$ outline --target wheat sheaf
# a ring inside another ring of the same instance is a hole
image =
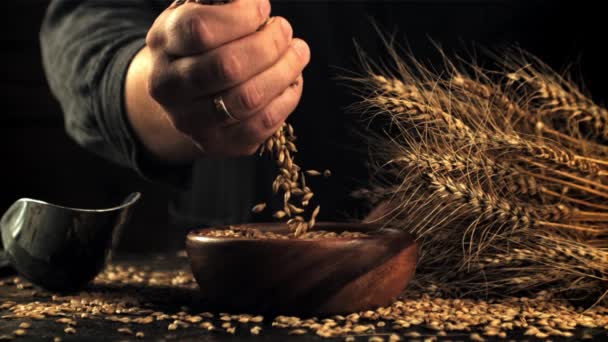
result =
[[[421,243],[416,285],[437,287],[459,295],[509,295],[541,291],[575,300],[602,301],[608,290],[608,111],[595,103],[571,81],[533,56],[519,50],[507,51],[490,70],[462,60],[457,63],[444,56],[446,66],[441,72],[433,71],[390,47],[391,63],[376,64],[363,57],[364,74],[347,78],[361,100],[352,107],[371,125],[382,129],[364,131],[371,159],[371,181],[368,187],[356,191],[355,195],[365,197],[371,204],[388,203],[390,209],[378,220],[385,225],[407,230],[415,234]]]

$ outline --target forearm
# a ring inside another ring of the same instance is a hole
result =
[[[79,145],[113,162],[132,169],[147,179],[180,187],[187,185],[191,171],[188,164],[174,167],[171,162],[154,162],[162,157],[149,157],[156,155],[140,137],[140,122],[150,123],[153,131],[165,132],[152,124],[161,122],[159,108],[149,105],[147,110],[141,105],[132,105],[134,99],[146,100],[146,96],[136,93],[147,89],[144,82],[138,85],[130,80],[145,80],[146,71],[145,56],[141,51],[145,51],[145,37],[155,19],[162,11],[153,0],[103,0],[89,1],[53,0],[49,6],[40,33],[42,55],[49,86],[61,105],[64,113],[66,131]],[[127,110],[127,101],[130,107],[141,108],[137,113],[152,113],[146,116],[131,116]],[[127,82],[130,88],[127,100]]]
[[[149,48],[145,47],[135,56],[129,67],[127,74],[125,88],[125,102],[128,119],[136,135],[149,154],[159,161],[169,163],[183,163],[191,161],[201,156],[202,152],[196,146],[190,138],[179,132],[175,128],[170,122],[164,110],[148,93],[148,77],[151,64]]]
[[[138,160],[141,154],[136,143],[136,138],[130,129],[125,107],[124,90],[126,73],[134,55],[144,46],[145,35],[158,13],[152,7],[152,0],[134,0],[130,1],[108,0],[88,1],[54,0],[49,5],[40,33],[42,58],[49,86],[63,108],[66,131],[79,145],[116,163],[139,171]]]

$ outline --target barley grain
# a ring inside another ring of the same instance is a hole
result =
[[[288,332],[289,335],[302,335],[306,334],[307,331],[304,329],[293,329]]]
[[[481,334],[476,333],[471,333],[469,336],[469,338],[473,341],[482,342],[486,340],[480,335]]]
[[[278,218],[276,219],[281,219],[285,217],[286,216],[287,216],[286,212],[282,210],[280,210],[276,211],[273,215],[273,217]]]
[[[119,328],[116,330],[120,333],[127,335],[133,335],[133,331],[130,328],[124,327],[120,328]]]
[[[257,326],[253,326],[250,330],[250,333],[253,335],[259,335],[262,330],[262,328],[261,327],[256,325]]]
[[[215,329],[215,326],[210,322],[203,322],[198,326],[206,330],[211,331]]]
[[[261,213],[266,207],[266,203],[259,203],[252,208],[252,212],[257,213]]]
[[[391,334],[388,339],[389,342],[397,342],[401,341],[401,337],[399,335],[395,334]]]

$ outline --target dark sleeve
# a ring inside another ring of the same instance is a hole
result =
[[[135,170],[145,177],[158,180],[160,169],[148,166],[142,147],[128,123],[124,102],[124,87],[127,70],[132,59],[145,44],[145,35],[162,8],[152,0],[53,0],[48,8],[40,33],[43,62],[49,86],[61,105],[64,113],[66,130],[75,141],[85,148],[100,155],[109,160]],[[175,183],[175,179],[168,182]]]

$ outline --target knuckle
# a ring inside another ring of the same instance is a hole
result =
[[[164,23],[164,27],[163,28],[165,32],[169,39],[183,38],[184,34],[182,28],[184,24],[188,19],[182,15],[183,11],[179,11],[173,13],[169,15]]]
[[[155,50],[163,47],[164,45],[164,40],[165,42],[164,36],[160,31],[156,30],[150,30],[146,36],[146,45],[151,49]]]
[[[197,17],[192,22],[190,28],[191,33],[194,40],[200,43],[203,47],[210,47],[214,45],[214,37],[213,30],[211,30],[207,21]]]
[[[230,54],[219,55],[216,63],[217,75],[220,80],[231,84],[239,81],[242,74],[242,69],[241,64],[239,60],[234,54]]]
[[[244,85],[241,89],[237,94],[238,103],[243,110],[248,111],[253,111],[259,107],[262,101],[263,95],[259,87],[253,82],[249,82],[249,84]]]
[[[266,19],[271,11],[271,4],[269,0],[256,0],[254,1],[237,1],[235,4],[236,8],[234,9],[243,13],[247,13],[250,20],[261,23]]]
[[[279,123],[278,115],[275,114],[277,114],[272,107],[268,106],[268,107],[261,111],[260,113],[262,125],[266,130],[272,129],[274,127]]]
[[[187,15],[183,20],[180,25],[179,29],[182,33],[183,37],[187,42],[191,44],[197,41],[199,19],[191,15]]]
[[[193,47],[201,44],[205,46],[211,42],[213,38],[212,33],[208,28],[207,23],[199,16],[189,12],[179,11],[167,19],[165,28],[167,35],[170,39],[183,42],[188,46]]]
[[[200,74],[197,69],[197,66],[195,62],[191,62],[180,66],[178,72],[179,76],[184,83],[188,86],[195,86],[193,87],[201,86]]]

